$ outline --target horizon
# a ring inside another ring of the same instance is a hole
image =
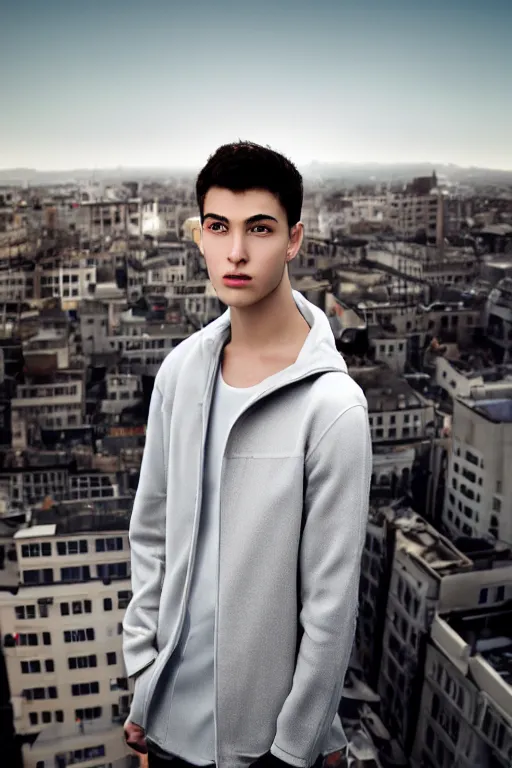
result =
[[[347,160],[313,160],[294,164],[299,168],[308,168],[312,166],[342,166],[354,168],[362,168],[366,167],[377,168],[402,167],[406,168],[426,166],[434,171],[438,168],[468,171],[487,171],[501,173],[512,173],[512,167],[508,168],[488,166],[482,166],[473,164],[465,165],[458,163],[446,162],[403,160],[384,160],[380,161],[370,160],[351,161]],[[0,167],[0,173],[4,174],[10,172],[26,172],[62,174],[77,172],[89,172],[93,174],[97,172],[107,172],[132,171],[136,172],[167,171],[175,173],[183,173],[187,172],[196,173],[201,166],[191,165],[183,166],[167,164],[149,165],[120,164],[115,166],[78,166],[65,168],[20,166]]]
[[[0,85],[4,119],[0,124],[0,169],[28,168],[44,172],[64,172],[77,169],[201,167],[217,146],[241,138],[272,146],[301,167],[311,164],[429,164],[511,171],[512,148],[509,140],[512,110],[506,73],[509,29],[512,25],[512,4],[507,0],[490,0],[485,7],[476,0],[431,0],[430,4],[412,5],[406,0],[364,0],[357,4],[320,0],[313,6],[305,0],[264,1],[235,13],[229,0],[220,0],[214,8],[204,0],[171,3],[153,0],[141,5],[133,0],[92,0],[87,4],[71,4],[58,0],[25,0],[20,4],[3,4],[3,23],[0,32],[0,67],[9,74]]]

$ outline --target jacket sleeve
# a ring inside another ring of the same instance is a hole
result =
[[[130,522],[129,537],[131,552],[131,562],[132,598],[125,613],[123,624],[123,652],[128,677],[136,676],[157,657],[156,636],[161,587],[165,566],[166,476],[164,435],[162,406],[163,400],[157,375],[151,399],[146,434],[146,439],[139,479]]]
[[[299,619],[304,630],[301,641],[291,689],[278,716],[275,738],[271,746],[271,753],[291,765],[304,768],[313,764],[337,712],[353,644],[358,608],[360,565],[367,524],[372,463],[372,451],[366,404],[356,404],[346,409],[337,417],[312,448],[306,460],[305,521],[300,550],[300,564],[302,608]]]

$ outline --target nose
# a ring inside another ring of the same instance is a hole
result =
[[[233,232],[231,244],[231,249],[229,254],[228,259],[231,263],[236,264],[247,261],[247,254],[246,252],[243,234],[238,232]]]

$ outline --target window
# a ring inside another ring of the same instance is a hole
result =
[[[23,695],[27,702],[28,701],[50,699],[57,699],[57,689],[55,686],[51,686],[47,688],[42,687],[30,689],[26,689],[23,691]]]
[[[500,602],[504,601],[505,597],[505,586],[503,585],[496,588],[496,602]]]
[[[479,604],[483,604],[487,603],[488,595],[488,589],[483,587],[480,591],[479,596]]]
[[[123,550],[123,541],[122,537],[111,537],[113,538],[100,539],[96,539],[96,552],[115,551],[119,551]]]
[[[110,598],[104,598],[103,603],[104,611],[111,611],[113,606],[112,605],[112,599]]]
[[[82,601],[73,601],[71,604],[71,613],[74,615],[85,613],[92,613],[92,602],[89,600],[84,600]],[[61,615],[66,615],[66,616],[70,614],[70,605],[66,602],[62,602],[60,606]]]
[[[98,565],[97,568],[98,577],[103,579],[108,578],[127,578],[129,574],[128,571],[128,562],[121,562],[119,563],[114,563]]]
[[[48,584],[53,583],[53,569],[50,568],[46,569],[32,569],[23,571],[23,580],[24,584],[30,585],[41,584]]]
[[[64,712],[61,710],[56,710],[55,715],[56,722],[62,723],[63,721],[64,723]]]
[[[110,665],[115,665],[117,662],[117,657],[116,652],[109,652],[106,654],[107,660],[107,664]]]
[[[95,638],[95,633],[93,628],[84,629],[68,630],[64,631],[64,641],[67,643],[76,642],[80,642],[93,641]]]
[[[78,566],[66,567],[60,569],[61,581],[72,582],[81,581],[85,581],[90,579],[90,567],[86,565],[82,566]]]
[[[75,657],[70,657],[68,660],[68,666],[70,670],[75,669],[79,669],[97,667],[97,658],[94,654],[92,655],[83,656]]]
[[[38,637],[36,633],[20,633],[18,637],[18,644],[21,646],[34,646],[38,645]]]
[[[88,544],[87,540],[72,540],[68,541],[61,541],[57,542],[57,553],[62,556],[65,555],[86,554],[88,551]]]
[[[46,543],[41,543],[23,544],[21,547],[21,553],[22,557],[43,557],[51,556],[51,543],[45,542]]]
[[[466,451],[465,456],[466,461],[467,461],[471,463],[476,466],[480,465],[479,464],[478,459],[476,455],[469,451]]]
[[[31,712],[30,711],[29,716],[30,725],[35,726],[38,724],[38,713],[36,712]]]
[[[48,632],[43,632],[43,644],[46,645],[51,645],[51,634]]]
[[[20,620],[31,619],[36,619],[36,612],[35,605],[29,605],[27,606],[15,606],[15,613],[16,619]]]
[[[75,710],[75,719],[83,721],[89,721],[100,718],[102,714],[102,707],[91,707],[89,708],[81,708]]]
[[[79,696],[90,695],[99,693],[99,682],[92,682],[86,683],[72,684],[71,689],[73,696]]]
[[[42,721],[44,724],[48,724],[51,723],[51,712],[49,711],[44,711],[40,714],[42,714]]]
[[[126,609],[131,599],[132,595],[131,591],[126,590],[124,591],[120,591],[117,593],[118,597],[118,609]]]
[[[21,670],[23,674],[33,674],[41,672],[41,665],[39,660],[35,660],[31,661],[21,661]]]

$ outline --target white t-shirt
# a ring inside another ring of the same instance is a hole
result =
[[[236,416],[261,384],[248,388],[235,388],[225,384],[220,369],[214,392],[208,428],[203,483],[203,499],[196,557],[188,608],[180,641],[170,662],[172,671],[158,704],[151,705],[165,707],[168,713],[169,727],[165,743],[173,746],[173,754],[199,766],[215,762],[214,691],[214,643],[219,543],[220,488],[222,463],[228,431]]]

